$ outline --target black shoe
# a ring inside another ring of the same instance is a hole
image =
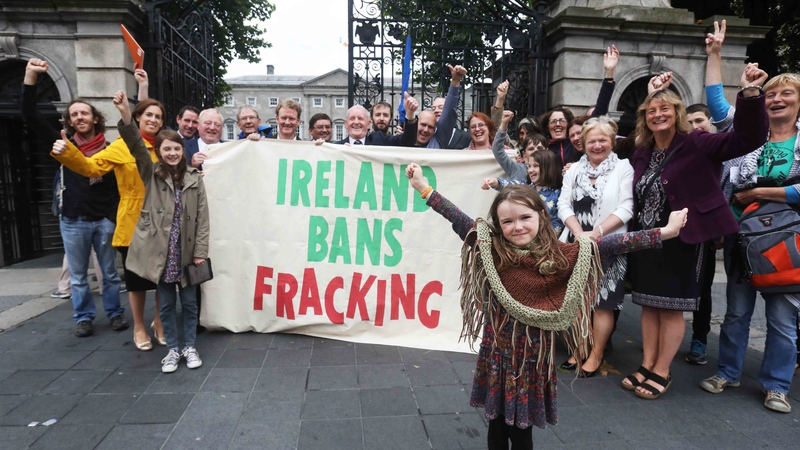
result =
[[[87,337],[92,335],[94,330],[93,329],[93,322],[86,320],[88,321],[81,321],[77,323],[75,333],[76,337]]]
[[[575,371],[577,367],[577,362],[575,363],[569,363],[569,360],[567,360],[558,367],[557,370],[563,373],[567,373]]]
[[[200,334],[205,332],[206,330],[206,328],[200,325],[197,325],[196,332],[196,334]]]
[[[587,371],[583,371],[583,372],[579,374],[579,378],[591,378],[595,376],[598,373],[599,369],[598,370],[592,371],[591,372]]]
[[[125,330],[129,328],[129,323],[127,322],[122,314],[120,314],[111,318],[111,326],[113,330],[117,331],[121,331]]]

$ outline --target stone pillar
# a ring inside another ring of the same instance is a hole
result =
[[[705,101],[704,88],[706,59],[704,37],[706,33],[713,30],[713,20],[727,19],[728,24],[723,54],[723,72],[724,84],[731,100],[746,57],[746,45],[763,37],[770,28],[750,26],[749,20],[732,17],[714,17],[695,23],[694,15],[687,10],[671,8],[666,0],[589,1],[581,0],[564,0],[551,3],[549,13],[553,19],[546,27],[546,40],[548,52],[557,55],[552,65],[549,105],[568,105],[578,116],[595,103],[603,75],[602,56],[606,48],[613,44],[619,49],[621,57],[615,76],[617,84],[610,106],[611,115],[617,119],[626,116],[620,124],[627,132],[632,120],[631,112],[646,95],[646,80],[656,74],[670,71],[674,73],[673,88],[681,97],[686,105]]]

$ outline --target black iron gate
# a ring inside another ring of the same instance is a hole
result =
[[[420,100],[423,107],[429,107],[433,98],[446,94],[450,79],[446,64],[462,64],[468,71],[462,90],[459,112],[460,124],[471,111],[487,112],[494,102],[496,85],[506,79],[511,83],[504,108],[514,110],[518,119],[528,115],[543,113],[546,109],[549,66],[552,56],[544,52],[544,25],[550,19],[541,12],[544,3],[521,0],[420,0],[413,2],[390,0],[349,0],[349,105],[360,104],[368,108],[378,101],[389,101],[396,108],[400,101],[403,58],[406,37],[410,34],[412,41],[412,82],[409,90]],[[537,3],[536,9],[529,7]]]
[[[143,4],[148,17],[148,39],[143,46],[145,51],[145,68],[149,74],[150,84],[150,95],[164,103],[169,122],[183,106],[190,105],[203,109],[214,107],[214,72],[212,20],[210,8],[203,6],[204,1],[188,0],[150,0]]]

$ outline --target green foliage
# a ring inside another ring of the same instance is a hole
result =
[[[766,36],[766,43],[758,48],[758,53],[764,52],[771,53],[775,60],[774,67],[766,67],[771,75],[789,72],[800,72],[800,31],[800,4],[795,0],[732,0],[731,7],[740,16],[752,19],[750,24],[772,26],[773,30]],[[756,52],[751,51],[749,56],[754,57]]]
[[[272,46],[263,37],[266,30],[260,26],[269,19],[276,7],[267,0],[206,0],[205,5],[212,10],[214,20],[213,29],[215,44],[214,52],[215,78],[215,93],[217,106],[223,104],[226,94],[230,91],[230,87],[223,79],[227,71],[228,64],[236,57],[252,63],[260,62],[259,49]]]

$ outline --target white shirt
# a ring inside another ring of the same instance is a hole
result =
[[[365,142],[366,136],[363,138],[359,139],[355,139],[351,137],[348,136],[350,144],[352,145],[356,145],[355,143],[356,141],[360,141],[361,143],[361,145],[365,145]]]

